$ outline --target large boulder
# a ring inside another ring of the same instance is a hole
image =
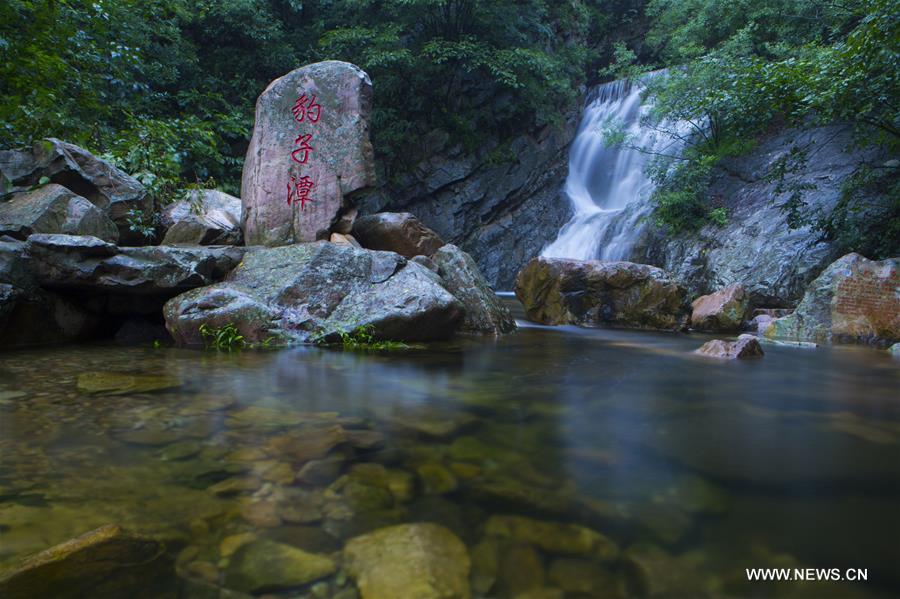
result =
[[[327,242],[270,248],[249,248],[241,263],[223,283],[191,291],[170,300],[164,310],[168,330],[179,343],[192,345],[202,342],[198,329],[204,323],[214,328],[233,323],[248,342],[259,341],[275,336],[282,343],[304,343],[333,339],[360,326],[371,327],[374,336],[383,339],[422,341],[446,338],[456,329],[463,315],[463,307],[442,285],[440,278],[428,269],[391,252],[378,252]]]
[[[117,242],[119,234],[116,225],[100,210],[84,198],[57,184],[50,184],[30,191],[14,194],[10,200],[0,202],[0,235],[6,235],[23,240],[33,233],[59,233],[75,235],[91,235],[112,242]]]
[[[407,258],[412,258],[417,255],[430,256],[445,244],[437,233],[424,225],[418,218],[408,213],[380,213],[357,218],[353,226],[353,234],[363,247],[370,249],[379,250],[393,251]]]
[[[51,597],[61,599],[91,597],[174,598],[175,571],[171,558],[167,557],[164,546],[156,540],[129,533],[114,525],[107,525],[30,557],[18,566],[0,575],[0,596],[9,599],[28,599],[38,597]]]
[[[216,190],[193,190],[186,199],[175,202],[166,207],[162,214],[161,225],[167,229],[162,245],[238,245],[242,243],[242,233],[240,225],[242,207],[240,199]]]
[[[767,338],[828,343],[869,343],[886,346],[900,339],[900,259],[894,258],[873,262],[854,252],[844,256],[827,267],[810,285],[794,313],[775,320],[763,332]]]
[[[522,303],[528,318],[536,322],[553,325],[568,324],[673,330],[683,328],[687,317],[685,291],[667,272],[655,267],[627,262],[584,261],[539,257],[531,260],[519,273],[516,280],[516,295]]]
[[[741,284],[735,284],[710,294],[699,297],[692,304],[691,325],[695,330],[717,332],[731,332],[740,330],[749,309],[749,296]]]
[[[362,599],[468,599],[471,595],[469,584],[470,559],[466,548],[462,541],[444,527],[429,523],[393,525],[349,540],[345,546],[343,554],[347,571],[356,580]]]
[[[0,151],[0,194],[27,190],[38,184],[44,176],[52,183],[56,183],[85,198],[107,214],[119,229],[119,242],[125,244],[139,244],[145,241],[139,232],[132,231],[129,222],[130,212],[135,210],[149,216],[153,208],[152,201],[138,181],[106,161],[75,145],[52,138],[34,142],[30,150],[10,150]]]
[[[135,294],[167,294],[171,296],[179,292],[219,281],[240,262],[245,249],[228,247],[201,247],[185,248],[158,246],[138,247],[119,247],[90,236],[34,234],[27,241],[28,254],[33,264],[32,271],[39,284],[44,287],[54,289],[80,290]]]
[[[499,334],[513,331],[516,327],[515,321],[508,309],[500,300],[483,276],[473,258],[453,244],[447,244],[433,254],[432,261],[436,267],[446,289],[456,297],[465,307],[465,315],[461,330],[474,332]]]
[[[336,61],[326,61],[299,68],[272,82],[257,100],[255,126],[244,164],[242,183],[243,220],[245,240],[248,245],[279,245],[325,239],[344,208],[349,209],[352,195],[375,185],[374,154],[369,137],[369,122],[372,99],[372,85],[366,73],[352,64]]]

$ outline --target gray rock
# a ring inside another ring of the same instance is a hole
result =
[[[562,191],[567,172],[569,145],[573,139],[578,119],[574,105],[571,110],[564,108],[564,125],[548,126],[521,135],[504,144],[494,140],[473,152],[449,146],[438,135],[426,136],[417,149],[425,157],[418,165],[392,182],[378,193],[367,197],[359,204],[363,213],[386,211],[405,211],[413,214],[445,240],[471,254],[488,282],[498,289],[512,289],[516,275],[528,260],[539,254],[542,247],[554,239],[571,214],[569,203]]]
[[[419,255],[430,256],[445,243],[435,232],[427,227],[413,215],[409,213],[380,213],[373,215],[357,218],[353,227],[353,234],[364,248],[376,250],[393,251],[409,259]]]
[[[26,290],[6,284],[0,283],[0,333],[6,347],[23,347],[64,343],[88,338],[94,331],[99,323],[98,317],[90,313],[78,305],[56,294],[38,288]]]
[[[499,334],[511,332],[516,328],[515,321],[508,309],[500,300],[480,272],[473,258],[453,244],[446,244],[433,254],[432,260],[445,286],[465,307],[465,315],[462,326],[462,330],[474,332]]]
[[[173,294],[180,291],[211,284],[222,279],[242,259],[244,248],[206,247],[183,248],[159,246],[153,247],[117,247],[94,237],[38,234],[30,237],[27,244],[29,254],[33,262],[33,272],[40,285],[48,288],[99,291],[132,294]]]
[[[374,336],[383,339],[423,341],[446,338],[456,329],[463,315],[463,307],[442,285],[436,274],[393,253],[362,250],[351,246],[320,242],[273,248],[251,248],[226,282],[186,293],[169,301],[165,308],[167,328],[178,343],[193,345],[202,341],[197,329],[203,324],[216,328],[232,322],[249,342],[258,342],[274,336],[282,343],[307,343],[319,340],[336,340],[342,331],[351,331],[360,326],[371,326]]]
[[[516,295],[522,303],[528,319],[545,324],[574,324],[590,326],[606,325],[635,328],[666,329],[670,330],[683,328],[687,317],[686,295],[680,285],[666,272],[655,267],[627,262],[584,261],[547,258],[534,258],[521,270],[516,281]]]
[[[787,174],[786,185],[812,185],[813,189],[802,191],[802,198],[810,207],[827,214],[837,202],[846,179],[860,164],[875,159],[876,149],[848,150],[852,145],[852,133],[847,127],[829,126],[806,131],[786,130],[762,141],[756,149],[743,156],[726,161],[709,192],[709,196],[721,198],[730,214],[725,227],[708,226],[699,232],[674,237],[648,227],[647,236],[629,259],[659,266],[676,276],[695,296],[740,283],[750,295],[751,304],[756,306],[791,307],[801,298],[808,283],[837,257],[831,244],[821,239],[821,233],[806,227],[790,229],[785,215],[779,207],[787,197],[776,192],[776,184],[766,178],[776,161],[785,157],[795,147],[809,147],[810,160],[797,172]]]
[[[107,241],[116,242],[119,234],[115,224],[102,212],[87,200],[56,184],[49,184],[31,191],[14,194],[11,199],[0,203],[0,235],[4,234],[23,240],[33,233],[59,233],[75,235],[91,235]]]
[[[375,184],[374,153],[369,137],[369,122],[372,99],[372,84],[365,72],[353,65],[338,61],[324,61],[299,68],[272,82],[260,96],[256,105],[255,126],[245,160],[242,179],[243,227],[247,244],[279,245],[325,239],[344,208],[348,208],[352,196]],[[299,200],[296,193],[298,183],[313,183],[308,200]]]
[[[51,183],[56,183],[83,197],[106,213],[119,229],[119,242],[125,244],[137,244],[145,242],[141,234],[130,230],[128,211],[137,210],[148,216],[153,210],[152,201],[138,181],[117,168],[80,147],[52,138],[34,142],[30,150],[20,151],[14,150],[0,151],[0,173],[8,182],[8,191],[24,191],[39,183],[41,177],[47,177]]]
[[[871,261],[858,254],[852,253],[842,257],[830,265],[809,286],[796,310],[790,315],[772,321],[763,333],[767,338],[824,343],[870,343],[886,347],[900,339],[900,258]]]
[[[168,205],[162,214],[161,221],[166,230],[162,245],[241,245],[243,236],[240,226],[241,214],[241,199],[216,190],[192,190],[188,198]]]
[[[153,598],[174,596],[173,584],[175,579],[174,563],[166,554],[164,545],[152,539],[128,533],[117,526],[107,525],[85,534],[77,538],[55,546],[27,559],[17,567],[0,575],[0,596],[9,599],[29,599],[35,597],[51,597],[63,599],[89,597],[116,597]]]

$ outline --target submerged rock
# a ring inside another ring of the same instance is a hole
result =
[[[117,227],[105,214],[86,199],[57,184],[50,184],[34,190],[16,194],[9,200],[0,202],[0,235],[8,235],[23,240],[35,233],[58,233],[74,235],[90,235],[114,243],[118,241],[119,235]]]
[[[469,585],[470,560],[465,545],[447,529],[435,524],[424,523],[420,524],[404,524],[385,528],[351,539],[346,543],[343,554],[347,571],[356,581],[363,599],[467,599],[471,596]]]
[[[377,339],[423,341],[447,338],[452,334],[464,314],[462,306],[442,285],[434,273],[393,253],[364,250],[353,247],[322,242],[267,249],[249,249],[243,261],[229,276],[227,282],[186,293],[169,301],[164,310],[168,330],[176,341],[183,344],[196,345],[203,342],[198,328],[204,324],[216,329],[232,322],[248,342],[260,342],[272,337],[283,343],[310,343],[319,340],[337,340],[341,332],[350,332],[361,326],[368,327]]]
[[[697,298],[692,304],[691,327],[697,330],[715,332],[734,332],[740,330],[749,307],[749,296],[741,285],[736,284],[707,295]]]
[[[51,137],[34,143],[30,150],[18,150],[0,151],[0,174],[10,181],[12,186],[8,191],[25,191],[37,184],[44,177],[86,199],[106,214],[117,226],[119,233],[119,241],[124,244],[140,244],[146,241],[140,233],[131,230],[129,222],[129,212],[136,211],[148,216],[153,208],[152,201],[138,181],[106,161],[75,145]]]
[[[485,534],[502,538],[508,538],[521,542],[532,544],[550,553],[568,555],[590,556],[602,560],[611,560],[618,556],[618,547],[611,539],[589,528],[575,524],[538,520],[520,516],[495,516],[490,517],[485,525]]]
[[[254,129],[244,163],[241,193],[245,239],[248,245],[278,245],[327,239],[332,224],[336,222],[343,208],[349,208],[349,197],[375,185],[374,153],[369,137],[369,123],[372,101],[372,85],[368,75],[356,66],[341,61],[324,61],[299,68],[271,82],[257,99]],[[297,185],[305,180],[313,184],[306,201],[300,201]]]
[[[454,245],[448,244],[443,246],[432,255],[431,259],[446,288],[463,304],[465,311],[462,329],[467,331],[499,334],[511,332],[516,328],[515,321],[508,309],[500,300],[483,276],[473,258]]]
[[[758,358],[763,356],[764,352],[759,342],[755,336],[747,334],[741,334],[736,341],[732,342],[716,339],[709,341],[699,348],[695,353],[711,357],[731,360],[738,359]]]
[[[107,525],[50,548],[27,559],[18,566],[0,575],[0,595],[6,599],[31,599],[37,597],[50,597],[62,599],[80,599],[86,597],[123,597],[146,598],[175,597],[174,587],[175,577],[174,564],[165,554],[163,544],[155,540],[130,533],[115,525]]]
[[[858,254],[852,253],[844,256],[830,265],[809,286],[795,312],[785,317],[774,320],[764,331],[766,338],[823,343],[868,343],[887,345],[900,339],[900,258],[872,261]]]
[[[238,245],[242,243],[243,236],[240,224],[241,214],[241,199],[216,190],[192,190],[187,199],[172,203],[162,212],[162,224],[167,229],[162,245]]]
[[[590,326],[608,325],[613,326],[672,330],[683,327],[686,319],[685,292],[671,276],[661,269],[647,265],[623,262],[583,261],[539,257],[531,260],[520,272],[516,281],[516,295],[522,303],[529,319],[544,324],[574,324]]]
[[[390,212],[360,217],[355,220],[352,231],[355,238],[367,249],[393,251],[409,259],[419,255],[430,257],[445,244],[438,234],[424,225],[420,220],[410,213],[391,213]]]
[[[288,589],[309,583],[333,574],[337,568],[335,562],[327,556],[307,552],[292,546],[268,540],[254,540],[240,546],[234,553],[229,562],[225,575],[225,587],[251,593],[258,593]]]
[[[111,372],[89,372],[79,375],[77,381],[78,390],[90,393],[104,395],[117,395],[158,391],[176,388],[182,386],[182,381],[172,376],[163,374],[156,375],[119,373]]]

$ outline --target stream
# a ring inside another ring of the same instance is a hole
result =
[[[475,597],[515,597],[526,583],[564,589],[567,597],[613,597],[660,593],[672,596],[888,597],[900,593],[897,534],[900,530],[900,371],[888,353],[857,347],[804,349],[767,345],[764,359],[721,363],[692,354],[708,336],[529,325],[515,300],[507,298],[521,325],[516,333],[495,339],[472,337],[401,352],[362,353],[314,348],[227,352],[93,345],[15,351],[0,354],[0,567],[102,525],[114,523],[164,539],[182,571],[199,571],[217,583],[229,565],[225,538],[269,538],[313,552],[337,554],[347,539],[380,527],[403,522],[437,522],[454,532],[469,548]],[[540,546],[520,565],[509,554],[487,560],[485,523],[492,517],[509,515],[584,526],[607,536],[619,550],[614,556],[581,555]],[[866,568],[868,582],[748,582],[744,568]],[[318,590],[332,597],[353,582],[340,573]]]

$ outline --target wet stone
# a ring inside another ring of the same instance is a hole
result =
[[[323,459],[315,460],[311,460],[304,464],[296,474],[296,481],[312,485],[328,485],[339,477],[344,463],[344,458],[339,456],[330,456]]]
[[[310,583],[330,575],[336,571],[336,563],[326,556],[310,553],[285,544],[267,540],[257,540],[242,546],[235,552],[230,561],[225,576],[225,587],[251,593],[260,593],[288,589]]]
[[[573,524],[537,520],[519,516],[491,516],[485,525],[485,534],[532,544],[552,554],[591,556],[601,560],[612,560],[618,556],[618,547],[611,539],[589,528]]]
[[[531,545],[522,543],[513,543],[501,549],[501,557],[499,563],[499,583],[509,596],[517,597],[521,593],[543,587],[546,576],[542,562],[539,554]]]
[[[453,474],[441,464],[433,463],[428,463],[420,466],[416,469],[419,479],[426,494],[440,495],[454,491],[458,485],[457,481]]]
[[[234,477],[223,480],[209,487],[208,490],[214,494],[220,496],[236,495],[242,493],[249,493],[258,490],[262,483],[258,477],[252,476],[246,477]]]
[[[77,388],[83,392],[101,395],[115,395],[145,393],[176,388],[182,385],[179,379],[166,375],[139,375],[123,373],[105,372],[89,372],[80,375],[77,380]]]

